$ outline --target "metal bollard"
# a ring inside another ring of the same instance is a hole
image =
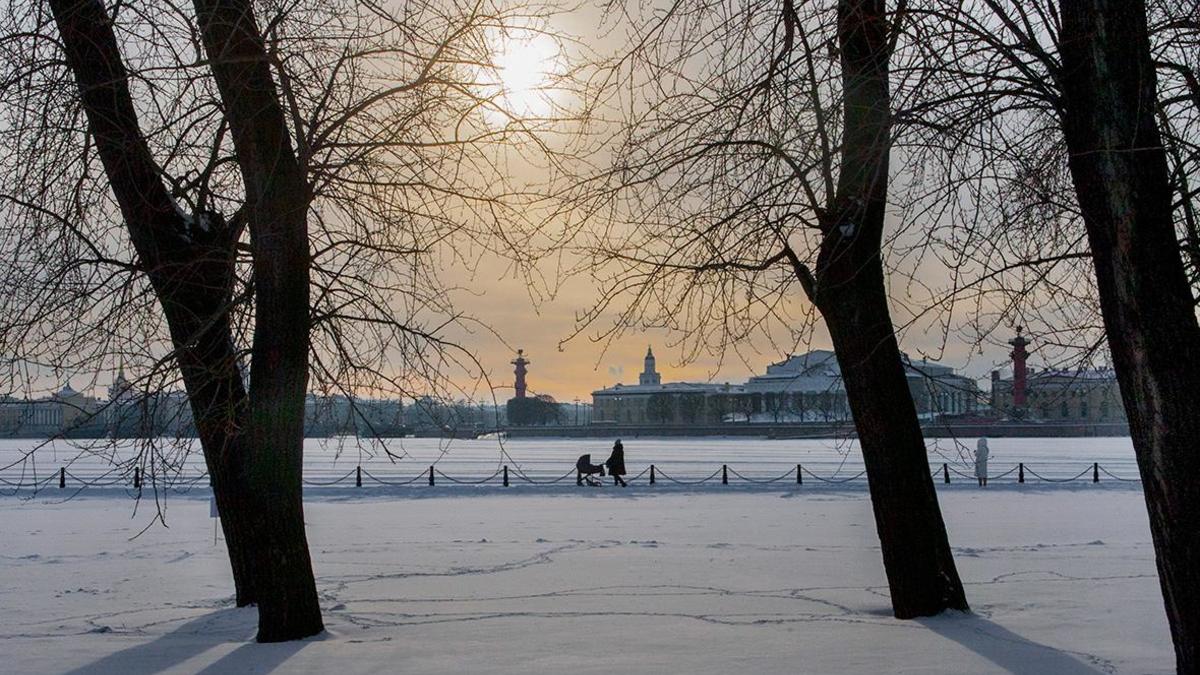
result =
[[[728,483],[728,470],[727,465],[723,465],[722,470],[722,484],[727,485]]]
[[[434,467],[432,464],[429,468],[428,479],[428,486],[435,486]]]
[[[948,464],[943,462],[943,467],[944,483],[949,485],[950,481],[950,475],[948,469]]]
[[[796,485],[803,485],[802,472],[802,466],[798,463],[796,466]]]
[[[655,467],[653,464],[650,467],[649,480],[649,484],[653,486],[656,482]]]
[[[60,467],[59,478],[59,488],[61,489],[65,488],[65,467]]]
[[[136,489],[140,489],[142,485],[140,467],[135,467],[133,482],[133,487]]]
[[[509,487],[509,471],[507,465],[503,465],[503,487]]]
[[[356,467],[356,487],[361,488],[362,486],[362,472],[361,465]]]
[[[1023,462],[1020,462],[1018,469],[1018,483],[1022,484],[1025,483],[1025,472]]]
[[[1093,483],[1099,483],[1099,477],[1098,462],[1093,462]]]

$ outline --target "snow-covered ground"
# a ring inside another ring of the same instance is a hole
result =
[[[282,645],[253,645],[255,612],[231,608],[231,586],[223,542],[214,543],[206,489],[166,495],[166,528],[156,525],[134,538],[150,522],[153,504],[143,501],[136,515],[123,490],[87,490],[65,502],[56,488],[36,496],[0,496],[0,671],[15,673],[192,673],[196,672],[421,673],[1022,673],[1171,672],[1173,660],[1140,489],[1131,483],[1009,484],[982,489],[958,481],[938,491],[974,614],[897,622],[890,613],[869,501],[862,485],[650,487],[587,489],[487,488],[315,489],[307,493],[307,521],[328,633],[318,639]]]

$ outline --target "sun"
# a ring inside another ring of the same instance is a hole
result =
[[[555,86],[560,70],[560,49],[555,39],[544,32],[532,30],[522,30],[497,37],[488,76],[493,103],[489,108],[489,116],[506,121],[514,119],[543,118],[549,115],[554,107]]]

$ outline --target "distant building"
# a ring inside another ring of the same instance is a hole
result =
[[[743,391],[740,387],[707,383],[662,383],[661,374],[657,372],[656,361],[651,348],[647,349],[643,368],[636,385],[616,384],[610,387],[592,392],[592,424],[660,424],[721,423],[733,406],[733,399]]]
[[[817,350],[798,355],[790,355],[782,361],[768,365],[765,374],[752,376],[744,385],[705,383],[663,383],[656,369],[652,351],[648,350],[638,385],[619,384],[593,392],[593,423],[642,424],[716,424],[732,422],[788,423],[805,422],[851,422],[852,418],[838,362],[833,351]],[[919,414],[926,418],[949,414],[973,413],[978,407],[979,393],[975,381],[955,373],[949,366],[923,360],[912,361],[905,356],[906,374]]]
[[[1038,371],[1027,366],[1027,342],[1018,327],[1016,338],[1010,342],[1014,348],[1010,355],[1013,360],[1013,372],[1011,377],[1003,378],[998,370],[992,372],[991,385],[991,406],[995,412],[1014,419],[1079,423],[1125,423],[1126,417],[1115,372],[1110,369],[1057,370],[1049,369]]]
[[[1042,370],[1028,369],[1024,394],[1025,405],[1018,407],[1014,401],[1014,378],[1001,378],[999,371],[993,371],[992,388],[992,406],[995,411],[1011,418],[1058,422],[1087,423],[1123,423],[1127,421],[1115,372],[1109,369],[1063,370]]]
[[[852,419],[838,364],[834,352],[826,350],[816,350],[798,355],[790,355],[782,361],[768,365],[764,374],[752,376],[743,388],[747,397],[750,417],[756,421],[787,422],[840,422]]]
[[[47,397],[31,400],[18,399],[6,396],[0,399],[0,435],[20,437],[46,437],[60,435],[103,435],[105,430],[101,412],[101,406],[97,399],[75,390],[67,383],[62,389]]]
[[[814,350],[800,355],[790,355],[783,361],[769,365],[765,374],[751,377],[745,386],[745,393],[751,397],[750,407],[754,421],[803,422],[853,421],[836,354],[829,350]],[[978,407],[980,398],[978,387],[972,379],[955,373],[952,367],[926,360],[914,360],[902,353],[908,385],[920,417],[925,418],[973,413]]]

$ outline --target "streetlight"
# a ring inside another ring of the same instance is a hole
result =
[[[574,400],[575,408],[575,426],[579,426],[579,408],[580,400],[577,396]]]

